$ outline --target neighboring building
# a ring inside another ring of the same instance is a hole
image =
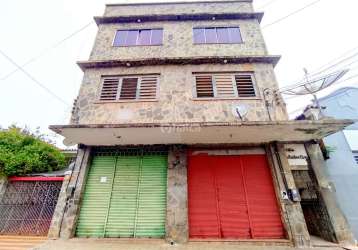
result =
[[[79,144],[75,167],[56,209],[49,236],[54,238],[85,237],[163,238],[174,244],[201,239],[212,240],[235,240],[268,241],[272,244],[293,244],[304,247],[310,244],[310,232],[332,241],[351,242],[352,237],[343,215],[336,204],[322,168],[324,163],[318,144],[313,140],[341,130],[352,122],[335,120],[315,121],[288,121],[286,109],[279,93],[273,69],[280,57],[268,54],[260,27],[263,14],[254,12],[251,0],[216,1],[132,4],[108,4],[102,17],[95,17],[98,27],[98,33],[89,60],[78,63],[84,72],[84,79],[74,107],[70,124],[51,126],[52,129],[65,137],[65,143],[70,145]],[[305,207],[299,195],[311,202]],[[307,227],[304,216],[313,226]]]
[[[328,173],[335,186],[339,203],[349,222],[357,239],[358,237],[358,180],[358,122],[356,122],[344,130],[329,136],[324,139],[325,146],[333,152],[329,152],[329,158],[326,163]],[[319,100],[321,105],[326,108],[323,111],[325,116],[333,117],[337,119],[358,119],[358,88],[346,87],[337,90],[325,97]]]

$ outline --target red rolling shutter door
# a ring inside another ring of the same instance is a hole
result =
[[[189,214],[190,238],[230,238],[247,239],[251,238],[258,239],[264,238],[267,239],[284,238],[284,234],[279,211],[276,201],[273,185],[269,169],[264,155],[230,156],[215,156],[200,155],[189,157],[188,181],[189,189]]]
[[[210,158],[205,156],[189,157],[188,181],[189,189],[188,197],[189,201],[189,211],[190,237],[200,237],[205,236],[205,238],[218,238],[220,234],[219,227],[219,221],[217,207],[216,190],[215,192],[214,177],[211,168]]]
[[[240,157],[244,167],[244,178],[246,181],[247,197],[251,226],[252,238],[271,239],[284,238],[284,232],[280,214],[276,199],[272,178],[265,155],[247,155]]]

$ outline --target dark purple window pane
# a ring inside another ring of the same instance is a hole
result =
[[[214,28],[206,28],[205,31],[206,43],[217,43],[216,29]]]
[[[238,27],[233,27],[235,28],[228,28],[230,36],[230,42],[233,43],[241,43],[242,41],[240,30]]]
[[[154,29],[152,30],[151,45],[161,45],[163,40],[163,30],[161,29]]]
[[[218,43],[230,43],[229,35],[228,30],[228,28],[217,28],[217,33]]]
[[[151,31],[152,30],[140,30],[139,33],[138,45],[150,45]]]
[[[113,45],[116,46],[125,46],[125,42],[127,34],[127,31],[117,31],[117,33],[116,33]]]
[[[195,28],[194,30],[193,28],[194,42],[196,44],[206,43],[205,42],[205,35],[204,28]]]
[[[137,30],[129,30],[127,35],[126,42],[126,46],[132,46],[137,45],[137,39],[139,31]]]

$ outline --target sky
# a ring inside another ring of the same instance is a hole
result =
[[[51,124],[68,124],[73,101],[78,93],[83,74],[75,62],[81,60],[87,60],[93,44],[97,29],[92,17],[103,14],[105,3],[136,2],[139,1],[71,0],[58,0],[54,1],[42,0],[2,0],[0,4],[0,21],[1,25],[0,42],[0,127],[6,127],[12,124],[28,127],[33,130],[38,127],[44,133],[55,136],[47,127]],[[347,67],[352,69],[340,83],[321,92],[318,96],[323,96],[340,87],[349,86],[358,86],[358,34],[357,30],[358,16],[356,12],[358,5],[358,0],[343,0],[339,1],[327,0],[254,0],[255,10],[266,12],[262,24],[264,37],[270,54],[283,56],[275,70],[280,87],[291,85],[303,79],[304,75],[303,67],[313,73],[318,72],[328,66],[334,65],[320,75]],[[296,98],[286,98],[288,110],[293,118],[311,100],[310,96]],[[276,23],[275,22],[311,3],[315,3],[302,11]],[[16,65],[20,66],[24,69],[19,71]],[[150,1],[141,0],[141,2],[154,2]]]

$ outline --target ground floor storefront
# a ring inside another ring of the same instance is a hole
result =
[[[164,239],[168,245],[185,244],[197,242],[243,242],[261,245],[269,244],[277,246],[310,246],[310,234],[301,202],[301,196],[310,191],[300,186],[289,163],[287,148],[284,143],[270,143],[272,144],[231,146],[214,145],[195,147],[188,145],[132,146],[102,147],[80,146],[74,170],[65,180],[64,190],[62,190],[49,233],[49,238],[114,238],[143,240],[148,239]],[[324,235],[318,235],[332,241],[339,241],[349,234],[349,229],[340,232],[336,230],[336,221],[331,220],[332,213],[337,214],[341,229],[345,225],[338,208],[333,209],[334,201],[327,201],[323,193],[321,209],[327,216],[319,226],[328,226]],[[323,173],[318,173],[314,180],[310,185],[320,185]],[[316,164],[315,155],[308,153],[309,165]],[[300,144],[304,147],[313,152],[309,145]],[[315,150],[318,144],[312,143]]]

